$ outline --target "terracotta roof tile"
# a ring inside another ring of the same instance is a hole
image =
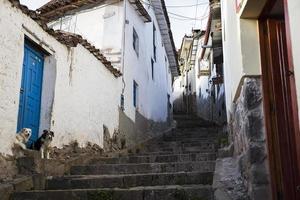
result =
[[[51,0],[51,1],[41,7],[37,10],[40,14],[42,16],[49,22],[50,21],[55,20],[65,15],[70,12],[74,11],[80,8],[84,7],[88,8],[105,2],[105,0]],[[149,14],[140,1],[141,0],[129,0],[130,4],[132,4],[135,9],[138,13],[143,19],[144,22],[151,22],[152,20]]]

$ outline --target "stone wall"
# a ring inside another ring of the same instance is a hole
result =
[[[265,129],[262,96],[261,78],[245,78],[241,87],[240,95],[236,102],[233,105],[229,127],[231,141],[234,145],[234,157],[238,157],[241,172],[246,188],[248,188],[248,194],[251,200],[264,199],[264,200],[271,199],[270,185],[266,141],[266,134]]]

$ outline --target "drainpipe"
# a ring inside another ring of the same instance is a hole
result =
[[[127,0],[124,0],[124,11],[123,28],[122,45],[122,58],[121,63],[122,61],[121,65],[122,71],[122,89],[121,98],[123,98],[123,104],[124,102],[124,93],[126,86],[125,79],[124,81],[125,69],[125,64],[124,60],[125,56],[125,48],[126,44],[125,40],[126,36],[125,29],[126,31],[127,15],[127,6],[126,8],[127,4],[126,5],[127,1]],[[122,109],[124,109],[124,104],[123,107]],[[120,106],[122,106],[121,104]]]

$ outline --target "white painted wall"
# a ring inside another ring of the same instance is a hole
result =
[[[243,75],[241,46],[240,35],[240,28],[239,30],[240,23],[239,18],[235,10],[235,0],[228,0],[226,1],[221,1],[222,18],[223,36],[223,45],[224,67],[224,77],[226,96],[226,105],[227,109],[230,109],[240,80]]]
[[[87,141],[102,145],[103,139],[103,123],[107,126],[111,134],[118,128],[118,110],[121,78],[116,78],[91,54],[83,47],[80,44],[78,47],[70,51],[67,57],[70,64],[66,67],[59,69],[56,84],[55,98],[52,123],[54,121],[51,128],[58,133],[64,133],[54,139],[57,144],[67,143],[71,140],[77,139],[81,145],[82,144]]]
[[[228,111],[230,112],[234,98],[238,90],[239,85],[241,78],[245,75],[261,75],[260,59],[259,38],[258,25],[257,20],[247,19],[241,19],[240,17],[241,13],[236,13],[236,9],[235,0],[221,0],[222,17],[223,37],[224,70],[226,98],[226,106]],[[230,119],[228,116],[228,120]]]
[[[200,72],[199,69],[202,70],[210,70],[210,63],[211,63],[208,56],[209,56],[209,49],[206,49],[205,54],[203,60],[199,61],[200,58],[203,50],[202,45],[204,45],[204,41],[205,35],[199,39],[198,44],[197,59],[195,67],[196,73],[195,72],[196,78],[196,86],[197,106],[197,114],[202,117],[208,120],[209,116],[204,116],[204,114],[203,110],[205,110],[200,103],[201,99],[205,99],[204,100],[209,98],[209,92],[206,91],[209,90],[209,76],[198,76]],[[211,38],[208,44],[209,45],[211,45]]]
[[[298,100],[298,108],[300,108],[300,55],[300,39],[299,35],[300,29],[299,23],[300,15],[299,9],[300,11],[300,1],[298,0],[289,0],[288,2],[288,6],[290,25],[291,32],[292,48],[293,57],[295,76],[296,84]],[[300,118],[300,110],[299,112],[299,120]]]
[[[102,50],[109,49],[113,49],[116,51],[121,51],[122,38],[123,34],[122,33],[124,13],[123,12],[123,1],[108,0],[102,5],[89,9],[80,11],[75,14],[67,16],[54,22],[49,23],[49,26],[56,30],[63,30],[68,32],[80,34],[98,48]]]
[[[54,145],[59,147],[76,139],[82,145],[89,141],[97,144],[102,145],[103,129],[102,127],[104,123],[112,133],[114,129],[118,127],[118,113],[119,97],[121,85],[121,79],[113,76],[104,66],[104,65],[80,45],[71,51],[67,48],[41,29],[41,27],[17,8],[12,8],[10,3],[5,0],[0,0],[0,41],[1,45],[0,58],[0,143],[0,153],[11,153],[10,149],[15,137],[17,124],[17,119],[23,59],[24,43],[24,35],[26,34],[33,39],[39,38],[49,45],[49,49],[54,49],[50,51],[53,55],[45,59],[45,66],[56,66],[55,78],[50,73],[46,80],[55,80],[54,88],[55,87],[53,111],[51,119],[51,129],[55,132]],[[42,99],[41,126],[45,126],[48,120],[45,109],[49,109],[51,102],[47,101],[47,94],[44,89]],[[26,31],[22,26],[29,28],[37,37],[34,37]],[[50,70],[48,67],[45,72]]]
[[[72,15],[66,16],[54,22],[49,23],[49,26],[56,30],[61,30],[81,35],[91,43],[103,52],[108,58],[108,60],[112,61],[115,67],[120,68],[121,53],[122,45],[123,30],[124,16],[124,12],[123,1],[111,0],[107,0],[106,2],[98,6],[93,8],[80,11]]]
[[[166,121],[168,113],[167,94],[172,94],[172,89],[171,87],[172,83],[168,60],[165,63],[166,55],[165,49],[162,43],[162,39],[154,13],[151,7],[146,7],[153,21],[149,23],[144,23],[142,19],[131,5],[126,0],[126,19],[128,22],[125,27],[125,45],[124,49],[125,53],[124,62],[124,71],[123,71],[125,83],[125,88],[124,92],[125,100],[125,114],[135,122],[135,113],[136,109],[133,105],[133,79],[139,84],[138,105],[138,111],[145,117],[154,121],[159,122]],[[154,80],[152,80],[151,73],[151,58],[153,58],[153,45],[152,41],[153,35],[153,23],[154,21],[157,34],[157,58],[154,64]],[[134,27],[139,37],[139,57],[133,49],[133,27]]]

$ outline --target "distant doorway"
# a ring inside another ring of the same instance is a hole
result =
[[[300,187],[299,177],[299,170],[300,164],[298,158],[300,152],[297,151],[297,145],[299,145],[299,125],[294,75],[291,55],[289,51],[290,46],[289,41],[288,23],[286,9],[286,2],[283,0],[270,0],[267,4],[259,20],[260,32],[260,37],[262,64],[262,71],[264,98],[266,126],[267,128],[267,135],[271,176],[273,195],[273,200],[295,200],[300,199],[299,191]]]
[[[39,133],[40,117],[41,103],[42,83],[43,79],[44,57],[43,53],[36,49],[30,42],[26,40],[25,42],[24,51],[23,65],[22,74],[22,79],[20,93],[18,119],[17,131],[19,131],[23,128],[32,128],[32,135],[28,145],[30,145],[33,141],[37,140]]]

